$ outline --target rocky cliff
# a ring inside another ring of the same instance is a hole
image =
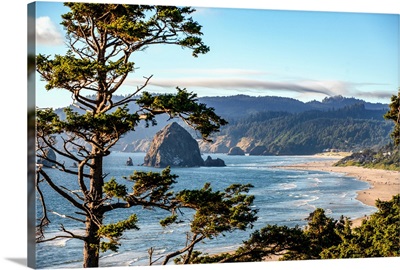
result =
[[[181,126],[175,122],[174,122],[166,126],[155,135],[148,151],[144,159],[144,166],[159,167],[163,168],[168,166],[175,167],[195,167],[204,165],[204,160],[202,159],[197,141]]]

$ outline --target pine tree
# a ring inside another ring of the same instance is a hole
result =
[[[55,163],[55,168],[66,174],[75,175],[80,191],[77,192],[65,185],[61,185],[51,178],[44,167],[38,165],[36,187],[38,196],[42,203],[43,216],[39,220],[37,226],[37,242],[44,242],[62,238],[75,238],[83,241],[83,267],[99,267],[99,252],[107,250],[117,251],[124,231],[137,229],[137,217],[134,213],[112,224],[103,224],[108,212],[138,206],[163,209],[170,212],[170,216],[160,222],[165,227],[176,221],[179,207],[195,209],[192,227],[194,240],[189,248],[185,247],[181,252],[167,256],[166,260],[185,252],[191,252],[199,239],[210,238],[222,232],[248,228],[255,219],[256,211],[249,208],[253,200],[252,196],[245,195],[250,187],[245,185],[236,185],[223,192],[213,192],[208,185],[199,191],[189,190],[173,193],[171,189],[178,176],[171,174],[169,167],[160,173],[149,173],[136,172],[126,178],[132,187],[119,183],[113,178],[109,179],[103,165],[104,158],[110,154],[110,150],[124,134],[135,130],[140,123],[155,124],[155,116],[166,113],[170,118],[178,117],[199,132],[205,140],[227,122],[214,113],[214,109],[197,102],[197,95],[177,87],[177,93],[153,95],[143,90],[150,80],[151,75],[132,93],[117,101],[112,100],[114,95],[134,69],[134,63],[129,60],[133,53],[157,44],[176,45],[190,49],[194,57],[208,52],[209,48],[203,44],[201,26],[189,16],[195,10],[189,7],[154,6],[114,4],[64,3],[71,10],[62,16],[62,25],[66,28],[68,52],[64,55],[49,56],[40,54],[36,56],[36,69],[46,83],[46,90],[59,89],[70,92],[74,107],[65,108],[65,118],[61,118],[53,109],[37,109],[36,116],[36,157]],[[67,218],[85,225],[85,233],[78,234],[61,225],[62,234],[46,239],[44,231],[50,221],[44,193],[40,187],[45,182],[62,198],[74,206],[77,211],[63,214]],[[49,149],[77,166],[73,169],[47,155]],[[140,109],[132,112],[128,110],[128,103],[136,103]],[[206,215],[216,216],[213,220],[203,224]],[[209,196],[209,201],[201,201],[201,196]]]

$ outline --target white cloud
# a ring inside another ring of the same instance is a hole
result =
[[[46,45],[62,45],[64,41],[63,36],[59,28],[53,23],[49,17],[40,17],[36,19],[36,40],[37,44]]]
[[[316,96],[330,96],[341,95],[346,97],[369,98],[377,99],[390,98],[391,94],[384,90],[369,91],[359,89],[368,86],[377,86],[382,84],[366,83],[355,83],[337,80],[304,80],[276,81],[256,79],[227,77],[228,78],[188,78],[166,79],[160,79],[152,78],[149,83],[150,86],[162,88],[166,91],[175,87],[188,88],[188,90],[200,93],[199,89],[193,88],[206,88],[215,90],[215,93],[221,93],[232,94],[236,93],[264,95],[270,95],[295,96],[300,99],[309,99]],[[143,80],[137,79],[127,79],[126,84],[135,86],[143,84]]]
[[[328,95],[333,95],[334,93],[331,89],[322,82],[310,81],[277,82],[271,81],[250,79],[232,78],[221,78],[217,79],[209,78],[184,78],[182,79],[152,79],[149,84],[150,85],[161,87],[174,87],[178,86],[183,87],[200,87],[216,89],[245,90],[280,90],[301,93],[316,93]],[[127,82],[128,84],[137,85],[142,82],[139,80],[132,80],[132,79]]]
[[[28,19],[27,17],[29,27],[28,28],[28,38],[29,40],[33,40],[35,37],[35,28],[30,26],[33,26],[35,23],[35,19],[33,17],[29,16],[28,15]]]

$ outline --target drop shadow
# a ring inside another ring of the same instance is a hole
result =
[[[26,268],[27,264],[27,258],[4,258],[7,260],[22,266],[25,266]]]

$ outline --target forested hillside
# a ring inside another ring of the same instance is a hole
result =
[[[284,112],[296,113],[315,110],[322,111],[336,110],[339,109],[356,104],[364,104],[365,108],[369,110],[387,110],[387,104],[364,102],[366,101],[354,98],[346,98],[342,96],[327,97],[320,101],[315,100],[308,102],[304,102],[291,98],[271,96],[262,96],[258,97],[243,95],[234,95],[236,96],[218,97],[200,97],[198,101],[204,103],[211,107],[215,108],[217,113],[229,120],[241,118],[259,112]]]
[[[232,122],[221,130],[221,135],[225,136],[225,140],[231,143],[239,142],[245,139],[252,142],[247,149],[242,149],[252,154],[251,147],[258,146],[258,152],[253,154],[267,155],[313,154],[329,149],[339,149],[343,151],[353,151],[377,145],[383,146],[389,142],[389,134],[394,124],[384,121],[383,116],[385,111],[381,110],[366,110],[364,104],[356,104],[339,110],[321,111],[314,110],[300,113],[276,112],[269,112],[257,113],[237,121]]]

